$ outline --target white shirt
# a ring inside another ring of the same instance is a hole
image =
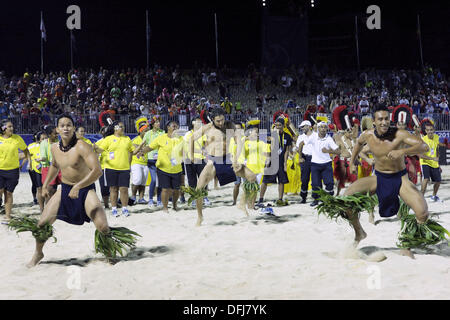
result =
[[[283,76],[281,79],[284,83],[281,85],[286,88],[290,87],[293,80],[291,77],[287,76]]]
[[[306,155],[312,155],[312,145],[304,143],[306,144],[303,146],[302,153]],[[298,149],[300,145],[301,142],[305,142],[305,141],[309,136],[308,136],[304,133],[298,137],[296,144],[296,148]],[[314,134],[313,132],[310,136]]]
[[[328,136],[328,135],[323,138],[319,138],[318,134],[319,133],[315,132],[309,136],[305,141],[305,145],[312,145],[312,158],[311,162],[313,163],[322,164],[327,163],[333,161],[328,153],[323,153],[322,150],[324,148],[335,150],[337,150],[339,147],[334,141],[332,137]]]
[[[404,98],[406,99],[401,99],[399,100],[399,104],[402,104],[409,105],[409,103],[408,99]]]

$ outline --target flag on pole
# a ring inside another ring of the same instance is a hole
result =
[[[44,23],[43,18],[41,13],[41,21],[40,28],[42,40],[43,38],[46,42],[46,32]]]
[[[77,52],[76,44],[76,40],[73,32],[71,29],[71,41],[73,48],[74,51]]]
[[[146,32],[147,42],[150,38],[151,34],[151,30],[150,25],[148,19],[148,13],[147,11],[146,27]]]

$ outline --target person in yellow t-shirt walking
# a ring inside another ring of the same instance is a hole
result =
[[[120,190],[120,198],[122,206],[122,215],[126,217],[130,215],[129,211],[127,207],[129,199],[128,191],[130,182],[130,169],[133,152],[133,148],[131,140],[128,136],[124,135],[124,122],[115,121],[112,125],[114,128],[114,133],[111,135],[106,137],[95,145],[95,151],[100,154],[106,151],[105,170],[105,174],[107,185],[110,189],[110,198],[112,209],[111,213],[114,217],[118,217],[119,215],[117,208],[118,199]]]
[[[27,162],[31,162],[31,159],[29,151],[24,141],[20,136],[13,133],[14,131],[13,123],[9,120],[6,119],[1,121],[0,136],[0,193],[5,195],[5,211],[6,219],[10,221],[13,202],[13,193],[19,181],[20,174],[20,170]],[[26,158],[25,158],[20,165],[19,158],[19,149],[23,151]]]
[[[159,187],[162,188],[162,192],[161,196],[164,212],[168,213],[168,205],[169,197],[172,197],[173,209],[177,211],[177,202],[179,197],[181,180],[182,169],[181,165],[183,154],[183,137],[180,137],[178,133],[179,125],[176,121],[169,121],[166,126],[166,134],[159,136],[149,144],[148,146],[144,140],[141,145],[135,150],[141,153],[147,153],[153,150],[158,150],[158,156],[156,164]]]
[[[30,153],[31,158],[31,162],[28,163],[28,170],[32,184],[32,191],[34,204],[39,204],[41,214],[44,208],[44,199],[42,195],[42,187],[43,185],[41,175],[41,170],[42,166],[40,162],[40,142],[48,138],[45,132],[39,131],[34,136],[34,141],[28,145],[28,149]]]
[[[156,164],[158,156],[158,150],[154,150],[147,154],[148,160],[149,173],[151,177],[151,180],[149,188],[149,201],[148,203],[149,207],[157,206],[160,207],[162,206],[161,197],[161,189],[157,183],[157,173]],[[158,116],[154,116],[150,121],[150,130],[146,132],[143,139],[146,143],[148,145],[155,139],[159,136],[164,134],[165,132],[160,129],[160,119]],[[153,202],[153,197],[155,193],[156,189],[157,202]]]
[[[260,120],[251,120],[246,124],[245,138],[240,155],[239,154],[238,162],[243,164],[249,169],[256,175],[256,181],[261,184],[267,157],[271,156],[270,155],[270,145],[263,141],[259,139],[259,126]],[[255,199],[256,198],[252,199],[251,208],[255,209]]]
[[[131,165],[132,187],[132,195],[130,199],[134,201],[138,204],[147,204],[147,202],[144,198],[146,184],[149,172],[149,168],[147,164],[148,160],[147,154],[142,155],[133,155]],[[132,140],[133,148],[137,148],[143,141],[143,138],[149,128],[148,122],[146,121],[139,124],[139,135]],[[136,195],[139,191],[139,200],[136,199]]]
[[[420,156],[420,163],[422,167],[423,179],[421,189],[422,194],[425,195],[426,190],[428,183],[430,179],[434,182],[433,191],[431,198],[434,202],[441,201],[437,195],[438,190],[440,186],[441,178],[441,169],[439,166],[439,136],[435,134],[434,125],[429,121],[425,126],[425,131],[426,135],[421,138],[427,144],[429,148],[428,152]]]

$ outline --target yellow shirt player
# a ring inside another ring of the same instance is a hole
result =
[[[146,184],[149,173],[149,167],[147,166],[148,158],[148,154],[146,153],[142,155],[142,154],[133,155],[131,163],[132,190],[132,195],[131,200],[136,201],[138,201],[134,203],[141,204],[147,204],[147,202],[144,198]],[[138,124],[139,135],[135,137],[132,141],[133,149],[134,150],[144,141],[143,138],[147,131],[149,127],[147,121],[142,121]],[[137,200],[136,195],[139,191],[139,199]]]
[[[103,152],[99,154],[99,160],[102,171],[102,175],[99,179],[100,190],[104,204],[105,209],[109,209],[109,201],[110,191],[106,184],[106,178],[104,173],[106,156],[107,151],[103,151]],[[94,151],[95,150],[96,150],[98,146],[97,144],[101,144],[104,138],[107,127],[103,127],[100,132],[101,133],[103,137],[93,144]]]
[[[425,131],[426,135],[421,138],[427,144],[429,148],[428,152],[420,156],[420,163],[422,168],[423,178],[422,184],[421,188],[422,194],[425,194],[428,182],[431,179],[434,184],[433,189],[433,193],[431,197],[432,201],[440,201],[439,197],[437,196],[437,192],[439,188],[441,180],[441,170],[439,166],[439,136],[435,134],[434,126],[431,122],[427,122],[425,126]]]
[[[0,170],[5,171],[15,170],[21,167],[19,160],[19,149],[24,151],[27,150],[27,146],[22,138],[19,135],[13,134],[7,138],[3,135],[0,136]]]
[[[164,212],[168,213],[168,201],[170,196],[172,196],[173,209],[177,211],[177,203],[180,191],[181,177],[182,169],[181,164],[183,156],[183,138],[178,135],[179,124],[175,121],[169,121],[166,126],[167,133],[157,137],[147,146],[145,141],[135,150],[141,153],[146,153],[153,150],[158,150],[158,156],[156,164],[158,181],[159,186],[162,190],[161,198]]]
[[[32,182],[32,192],[34,204],[39,204],[42,213],[44,206],[44,200],[42,196],[42,180],[41,176],[42,166],[40,162],[40,142],[46,138],[46,134],[42,132],[38,132],[34,137],[35,141],[28,145],[28,149],[30,153],[31,161],[28,165],[29,167],[28,171]]]
[[[118,217],[117,204],[119,192],[120,190],[120,198],[122,206],[122,214],[126,217],[130,216],[127,206],[129,199],[128,191],[130,180],[130,170],[133,148],[131,140],[129,137],[124,135],[124,126],[123,122],[115,121],[112,125],[114,128],[114,134],[103,138],[102,141],[96,143],[95,151],[100,154],[105,152],[106,156],[104,164],[104,172],[106,179],[107,185],[110,189],[110,197],[112,209],[112,214],[114,217]]]
[[[238,162],[242,163],[248,167],[251,171],[257,175],[257,180],[260,184],[264,170],[266,158],[270,150],[270,145],[269,145],[263,141],[258,140],[258,129],[256,128],[251,130],[248,139],[246,139],[243,145],[243,149],[239,157]]]
[[[0,133],[0,189],[2,192],[6,189],[5,206],[5,213],[7,221],[11,219],[11,212],[13,201],[12,195],[18,183],[20,174],[20,169],[27,161],[30,162],[30,154],[24,141],[20,136],[13,133],[14,129],[12,122],[8,120],[3,120],[1,124]],[[26,159],[20,165],[19,158],[19,149],[24,151]]]

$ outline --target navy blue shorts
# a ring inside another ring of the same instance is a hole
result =
[[[431,177],[432,182],[441,182],[441,175],[440,168],[433,168],[427,165],[422,165],[423,178],[426,179],[430,179]]]
[[[32,185],[38,188],[43,186],[42,181],[42,179],[41,174],[33,170],[31,171],[29,171],[29,173],[32,183]]]
[[[181,172],[175,174],[167,173],[157,168],[158,183],[159,187],[159,188],[166,189],[180,189],[181,181]]]
[[[278,170],[277,174],[273,175],[268,175],[264,174],[262,182],[266,184],[275,184],[278,180],[278,184],[288,184],[289,182],[287,174],[284,170],[283,165],[280,165],[278,169]]]
[[[105,173],[107,185],[109,187],[127,187],[128,189],[130,182],[130,170],[121,170],[105,169]]]
[[[383,173],[375,170],[375,174],[377,178],[377,186],[376,193],[378,198],[379,204],[379,213],[381,217],[389,217],[397,215],[400,205],[399,198],[399,194],[402,182],[402,176],[408,174],[405,168],[404,170],[391,174]]]
[[[6,189],[8,192],[13,193],[19,181],[20,171],[19,173],[19,168],[15,169],[9,170],[0,170],[0,189]]]
[[[61,183],[61,200],[59,210],[58,208],[57,218],[70,224],[81,225],[92,220],[87,216],[85,209],[85,201],[88,193],[91,189],[95,190],[95,183],[88,186],[79,190],[78,198],[72,200],[68,195],[73,186]]]
[[[220,186],[222,186],[236,181],[236,175],[232,167],[231,157],[228,155],[221,157],[209,157],[209,159],[213,161],[216,172],[216,175],[219,181]]]
[[[108,196],[110,195],[110,191],[108,186],[107,185],[105,174],[105,170],[102,170],[102,174],[99,180],[100,189],[102,197]]]

